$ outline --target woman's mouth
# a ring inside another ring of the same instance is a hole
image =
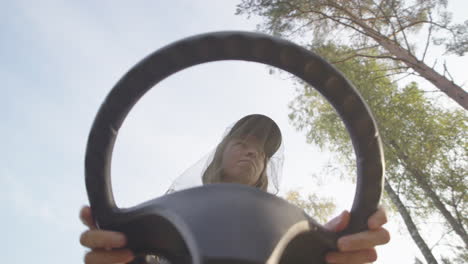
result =
[[[255,165],[253,161],[251,160],[241,160],[237,163],[248,163],[252,165],[253,167]]]

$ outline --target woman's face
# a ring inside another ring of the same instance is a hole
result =
[[[248,136],[244,138],[232,138],[227,144],[222,157],[223,181],[231,183],[237,183],[249,185],[254,185],[258,180],[265,166],[265,155],[263,150],[263,146],[259,140],[253,136]]]

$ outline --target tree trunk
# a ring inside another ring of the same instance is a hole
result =
[[[411,168],[406,168],[414,177],[418,183],[419,186],[423,189],[425,193],[431,200],[435,206],[446,219],[449,223],[453,229],[461,238],[464,242],[466,247],[468,247],[468,236],[466,231],[462,224],[456,220],[454,216],[448,210],[439,198],[437,194],[432,189],[425,176],[422,175],[418,170]]]
[[[420,250],[422,254],[426,260],[428,264],[436,264],[438,263],[428,246],[421,236],[408,211],[402,202],[389,183],[386,180],[384,186],[385,190],[389,196],[393,203],[397,208],[404,221],[407,228],[412,238]]]
[[[401,61],[414,70],[455,101],[466,110],[468,110],[468,93],[460,87],[427,65],[422,61],[419,60],[407,50],[401,47],[401,46],[379,32],[370,27],[351,11],[344,8],[329,1],[328,5],[347,14],[352,23],[356,25],[362,29],[362,33],[371,38],[381,45],[389,52],[395,56],[394,59]],[[323,13],[319,12],[319,14],[324,15]],[[354,30],[357,28],[350,27]]]
[[[403,62],[408,66],[413,69],[439,89],[455,101],[466,110],[468,110],[468,93],[462,89],[462,88],[451,81],[444,76],[440,74],[432,68],[428,66],[422,61],[420,61],[405,49],[385,36],[371,28],[350,13],[348,13],[355,24],[359,25],[368,37],[370,37],[385,48],[388,51],[396,57],[394,58]]]
[[[453,229],[460,237],[464,242],[466,247],[468,247],[468,236],[466,231],[462,223],[457,221],[455,218],[445,206],[434,191],[428,181],[428,177],[419,170],[415,168],[411,165],[407,156],[395,142],[391,142],[391,145],[396,151],[397,156],[402,160],[406,170],[410,172],[419,185],[423,190],[426,195],[430,198],[434,205],[445,218],[449,223]]]
[[[448,79],[444,76],[440,74],[432,68],[427,65],[422,61],[419,60],[407,51],[392,41],[380,35],[373,37],[371,34],[371,37],[380,44],[397,58],[403,62],[418,73],[424,78],[430,82],[436,87],[446,94],[455,101],[466,110],[468,110],[468,94],[465,90]]]

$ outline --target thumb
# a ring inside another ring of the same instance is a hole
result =
[[[346,210],[345,210],[338,216],[334,218],[325,224],[324,227],[330,231],[339,232],[343,230],[348,226],[350,219],[350,213]]]
[[[91,229],[96,229],[96,226],[95,226],[91,211],[91,208],[88,206],[84,206],[80,211],[80,218],[83,223]]]

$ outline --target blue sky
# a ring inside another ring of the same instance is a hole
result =
[[[84,249],[78,243],[79,234],[85,229],[78,220],[78,209],[87,202],[84,181],[84,150],[89,129],[99,106],[107,93],[122,75],[142,58],[162,46],[184,37],[209,31],[228,30],[254,30],[258,20],[233,15],[238,0],[211,1],[6,1],[0,11],[0,57],[2,61],[0,72],[2,99],[0,115],[3,122],[0,132],[2,151],[0,155],[0,184],[4,189],[0,194],[3,205],[1,222],[7,237],[0,242],[3,253],[2,260],[7,263],[82,263]],[[146,95],[131,113],[120,131],[113,160],[113,184],[117,202],[123,206],[133,205],[162,194],[175,177],[209,151],[217,141],[226,127],[247,113],[264,113],[275,119],[283,129],[286,159],[283,183],[286,189],[309,186],[311,190],[319,191],[309,177],[313,173],[320,173],[320,168],[331,156],[305,144],[303,135],[295,131],[287,121],[287,103],[294,97],[294,88],[286,76],[271,76],[264,66],[252,63],[223,62],[198,66],[181,72],[164,81]],[[394,246],[382,251],[383,256],[380,263],[391,263],[395,250],[401,249],[399,257],[412,264],[412,256],[416,253],[403,229],[402,236],[396,234]],[[331,179],[340,206],[348,208],[353,194],[349,184],[342,183],[337,179]],[[466,63],[466,58],[456,58],[454,63]],[[394,230],[401,229],[395,221]],[[322,192],[333,189],[324,186]]]

